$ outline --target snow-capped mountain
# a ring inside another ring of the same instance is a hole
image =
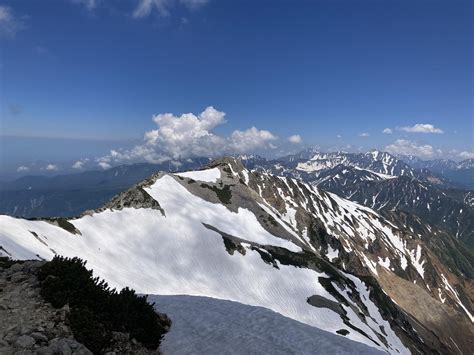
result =
[[[377,210],[390,210],[395,209],[412,213],[420,217],[426,222],[443,228],[470,245],[474,245],[474,209],[472,205],[472,195],[470,191],[440,189],[430,184],[408,176],[401,176],[397,177],[389,176],[385,177],[378,174],[343,166],[339,166],[328,171],[314,184],[323,189],[329,191]]]
[[[0,216],[0,254],[22,259],[35,258],[50,258],[57,254],[83,257],[95,273],[116,287],[129,286],[142,293],[169,295],[179,294],[212,297],[270,309],[292,319],[389,353],[454,353],[473,349],[472,285],[473,267],[468,254],[455,238],[410,215],[394,213],[387,216],[293,178],[279,177],[261,171],[251,172],[233,158],[212,162],[205,170],[176,173],[157,173],[125,192],[118,195],[102,208],[88,212],[75,219],[29,220]],[[440,239],[449,249],[438,248]]]
[[[414,168],[389,153],[374,151],[359,154],[342,152],[324,153],[311,149],[295,155],[276,160],[263,161],[254,159],[246,164],[257,171],[262,171],[303,180],[311,184],[374,209],[383,210],[396,209],[413,213],[423,218],[425,222],[442,227],[452,234],[470,245],[474,245],[474,210],[471,204],[472,192],[450,188],[446,180],[424,168]]]
[[[310,174],[317,178],[321,173],[334,168],[340,165],[361,169],[386,176],[406,176],[415,177],[422,180],[426,180],[432,183],[442,183],[440,178],[432,175],[429,171],[413,168],[401,160],[386,152],[382,152],[375,150],[363,153],[330,152],[326,153],[319,152],[313,149],[309,149],[298,154],[278,159],[279,162],[287,163],[287,167],[290,167],[302,173]],[[292,166],[288,166],[289,162]]]
[[[423,160],[417,157],[411,156],[402,156],[399,158],[406,162],[411,166],[415,168],[426,169],[440,175],[454,183],[467,188],[474,189],[474,159],[468,159],[458,162],[449,159],[445,159]]]

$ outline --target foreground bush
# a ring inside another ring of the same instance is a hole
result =
[[[106,282],[92,276],[92,271],[86,269],[85,262],[78,258],[70,258],[56,257],[40,268],[38,277],[41,282],[41,295],[56,308],[60,308],[67,304],[70,308],[68,319],[75,338],[95,353],[101,353],[111,344],[112,332],[124,332],[130,334],[130,339],[134,338],[150,349],[156,349],[159,345],[163,335],[171,325],[167,317],[159,316],[155,311],[153,305],[148,303],[145,296],[137,296],[134,290],[126,288],[118,292],[114,289],[110,289]]]

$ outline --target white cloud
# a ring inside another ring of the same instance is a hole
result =
[[[337,133],[336,138],[340,139],[341,137],[342,139],[342,135],[338,134]]]
[[[50,164],[46,165],[46,166],[41,169],[43,170],[52,171],[56,171],[58,170],[58,166],[54,164]]]
[[[302,140],[301,136],[296,134],[297,135],[292,135],[288,137],[288,141],[295,144],[298,144],[302,142]]]
[[[241,153],[252,151],[259,148],[266,147],[272,149],[277,147],[270,143],[277,138],[270,132],[266,130],[259,130],[254,127],[252,127],[244,131],[236,130],[231,135],[227,140],[229,142],[229,146],[230,150],[226,150],[230,153],[234,152]]]
[[[99,167],[100,167],[105,170],[111,168],[112,166],[111,164],[106,161],[102,161],[100,160],[105,158],[105,157],[103,158],[99,158],[98,162],[97,162]]]
[[[192,10],[197,9],[206,5],[209,1],[210,0],[180,0],[181,3],[188,8]]]
[[[195,10],[206,5],[210,0],[149,0],[139,0],[137,5],[133,13],[133,18],[141,18],[149,16],[154,10],[161,16],[165,17],[170,15],[170,9],[178,2],[185,7],[190,10]]]
[[[399,130],[406,132],[413,133],[431,133],[440,134],[444,133],[442,129],[436,128],[431,124],[422,124],[418,123],[413,126],[408,126],[399,128]]]
[[[90,160],[87,157],[86,159],[82,159],[75,162],[72,166],[73,169],[82,170],[84,168],[84,164]]]
[[[394,131],[390,128],[385,128],[382,132],[382,133],[387,134],[392,134],[393,132]]]
[[[272,142],[278,138],[270,132],[252,127],[243,131],[237,130],[226,137],[213,133],[214,128],[225,123],[225,113],[217,110],[210,106],[198,115],[189,113],[176,116],[170,113],[158,114],[153,117],[153,121],[157,124],[158,128],[145,132],[144,137],[144,143],[127,150],[112,150],[108,155],[96,159],[97,164],[104,169],[110,168],[113,164],[134,161],[145,161],[153,163],[158,163],[169,160],[175,160],[192,157],[213,157],[227,154],[252,152],[258,149],[274,149]]]
[[[459,157],[463,159],[474,159],[474,151],[463,151],[459,153]]]
[[[361,133],[358,135],[361,137],[368,137],[371,135],[369,133],[365,132]]]
[[[5,37],[11,38],[15,37],[16,33],[26,28],[24,21],[24,17],[22,18],[15,15],[10,7],[2,5],[0,5],[0,36]]]
[[[20,166],[17,168],[17,172],[26,172],[30,171],[30,168],[26,166]]]
[[[400,155],[412,155],[422,157],[431,157],[437,154],[443,153],[439,150],[435,151],[431,145],[425,144],[418,144],[414,142],[408,140],[402,139],[398,139],[391,144],[386,146],[385,150],[390,153]]]
[[[133,17],[138,18],[142,18],[150,15],[154,8],[161,16],[169,16],[169,7],[171,1],[167,0],[140,0],[138,5],[133,13]]]

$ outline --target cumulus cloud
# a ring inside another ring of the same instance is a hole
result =
[[[302,140],[301,136],[296,134],[297,135],[292,135],[288,137],[288,141],[295,144],[298,144],[302,142]]]
[[[53,164],[48,164],[45,168],[45,170],[52,171],[57,171],[58,169],[57,165]]]
[[[2,37],[13,38],[20,31],[26,28],[25,22],[24,21],[24,17],[19,17],[15,15],[12,9],[8,6],[0,5],[0,36]]]
[[[173,6],[177,3],[179,3],[188,9],[195,10],[205,5],[210,1],[206,0],[144,0],[139,0],[138,4],[133,13],[133,18],[141,18],[149,16],[154,10],[161,16],[165,17],[170,15],[170,11]]]
[[[51,171],[55,171],[59,170],[57,165],[53,164],[47,164],[46,166],[42,168],[42,170]]]
[[[72,166],[73,169],[81,170],[83,169],[85,164],[90,160],[86,158],[87,159],[82,159],[75,162]]]
[[[463,151],[459,153],[459,157],[463,159],[474,159],[474,151]]]
[[[244,131],[237,130],[233,132],[228,140],[230,151],[228,152],[233,152],[242,153],[250,151],[263,147],[267,147],[273,149],[276,147],[270,143],[277,138],[272,133],[266,130],[259,130],[254,127],[252,127]]]
[[[371,135],[369,133],[365,132],[361,133],[358,135],[361,137],[368,137]]]
[[[26,166],[20,166],[17,168],[17,172],[26,172],[30,171],[30,168]]]
[[[267,130],[260,130],[254,127],[244,130],[236,130],[226,137],[218,135],[213,132],[216,127],[225,123],[225,113],[217,110],[210,105],[200,114],[187,113],[179,116],[169,113],[154,115],[153,120],[158,128],[145,132],[144,137],[144,143],[127,150],[112,150],[108,155],[96,159],[97,164],[104,169],[110,168],[113,164],[136,161],[144,161],[154,163],[160,163],[164,161],[195,157],[213,157],[227,154],[252,152],[258,149],[272,149],[276,147],[271,143],[278,138]]]
[[[418,144],[412,141],[403,139],[398,139],[391,144],[390,144],[385,147],[385,151],[393,154],[400,155],[412,155],[422,157],[432,157],[436,154],[441,154],[442,152],[434,149],[431,145],[425,144]]]
[[[393,132],[394,131],[390,128],[385,128],[382,132],[382,133],[387,134],[392,134]]]
[[[399,130],[406,132],[413,133],[429,133],[440,134],[444,133],[442,129],[436,128],[431,124],[422,124],[418,123],[413,126],[408,126],[399,128]]]

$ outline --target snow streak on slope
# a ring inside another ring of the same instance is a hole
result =
[[[261,253],[250,246],[250,242],[277,246],[297,252],[300,248],[288,241],[274,236],[265,230],[250,211],[240,208],[237,213],[230,211],[221,204],[210,203],[192,194],[170,175],[165,175],[145,190],[159,202],[164,214],[160,210],[144,208],[136,209],[128,208],[118,211],[107,210],[93,215],[70,221],[82,234],[73,234],[46,222],[21,220],[4,216],[0,216],[0,244],[12,256],[18,258],[50,258],[56,253],[68,256],[78,256],[87,260],[89,267],[115,287],[129,286],[142,293],[167,294],[183,294],[214,297],[267,308],[299,321],[334,333],[342,329],[349,331],[348,338],[375,347],[375,343],[347,326],[335,311],[310,305],[306,300],[310,297],[316,295],[333,302],[339,302],[318,282],[318,277],[328,277],[325,273],[306,268],[280,264],[277,260],[274,265],[264,262]],[[244,252],[229,253],[226,249],[221,235],[205,227],[203,223],[243,240]],[[351,307],[342,305],[351,324],[364,332],[373,340],[379,340],[373,329],[364,323]],[[385,328],[389,351],[407,353],[406,349],[390,328]],[[366,307],[372,311],[371,315],[380,325],[384,324],[376,306],[367,298]]]

